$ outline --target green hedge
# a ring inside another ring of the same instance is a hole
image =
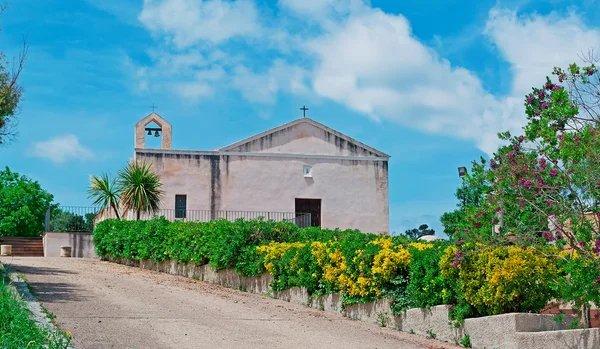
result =
[[[140,260],[149,259],[155,262],[171,259],[183,263],[193,262],[197,265],[209,264],[219,269],[234,269],[246,276],[256,276],[266,272],[255,247],[273,242],[318,241],[329,241],[355,235],[363,239],[366,235],[354,230],[333,230],[314,228],[299,229],[294,223],[257,220],[248,221],[241,219],[234,222],[223,220],[217,220],[209,222],[170,222],[163,218],[145,221],[130,221],[110,219],[97,224],[93,237],[97,255],[105,257],[120,257],[132,260]]]
[[[210,264],[219,269],[234,269],[245,276],[257,276],[267,271],[273,275],[272,289],[276,291],[297,287],[305,287],[311,295],[342,293],[344,305],[385,297],[391,299],[394,313],[399,313],[409,308],[426,308],[441,304],[451,304],[454,319],[462,319],[468,316],[490,315],[516,311],[539,311],[552,299],[558,296],[554,282],[564,276],[550,250],[543,253],[534,248],[462,246],[460,252],[451,244],[443,242],[425,244],[411,241],[404,237],[379,236],[352,230],[333,230],[314,228],[301,229],[290,223],[258,220],[250,221],[239,220],[234,222],[220,220],[204,223],[169,222],[162,218],[149,221],[128,221],[108,220],[98,224],[94,233],[94,242],[99,256],[139,260],[150,259],[154,261],[175,260],[181,263]]]

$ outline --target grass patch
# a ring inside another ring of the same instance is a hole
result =
[[[39,348],[56,349],[64,349],[68,348],[70,341],[70,337],[65,333],[59,330],[53,330],[39,327],[25,303],[5,282],[4,276],[0,280],[0,348],[7,349],[20,349],[27,348],[35,349]]]

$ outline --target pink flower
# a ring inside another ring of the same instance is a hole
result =
[[[556,168],[553,168],[550,173],[551,178],[552,177],[556,177],[558,174],[558,170],[557,172]]]
[[[531,104],[530,105],[533,103],[534,99],[534,98],[533,94],[530,94],[527,99],[527,104]]]
[[[547,232],[543,232],[542,234],[542,238],[543,237],[548,240],[550,241],[554,240],[554,238],[551,234]]]
[[[541,106],[542,109],[547,109],[548,108],[548,104],[546,103],[542,103]]]
[[[591,68],[590,67],[587,71],[588,75],[590,75],[590,76],[594,74],[594,70]]]

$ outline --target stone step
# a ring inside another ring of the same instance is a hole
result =
[[[43,242],[41,237],[0,237],[0,245],[12,245],[12,256],[22,256],[43,257],[44,255]]]

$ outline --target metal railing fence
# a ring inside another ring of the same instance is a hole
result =
[[[222,219],[233,221],[239,219],[252,220],[261,218],[265,220],[282,221],[287,221],[293,223],[302,228],[311,226],[311,213],[279,212],[264,211],[206,210],[189,210],[161,209],[154,213],[140,212],[139,217],[140,220],[148,220],[159,217],[163,217],[169,221],[173,221],[177,220],[189,222],[208,222],[213,220]],[[61,206],[48,208],[46,213],[45,228],[45,232],[92,232],[96,223],[108,219],[116,217],[112,208],[101,209],[97,207]],[[136,220],[138,216],[137,212],[130,210],[124,213],[120,213],[121,219],[132,220]]]
[[[92,232],[94,227],[94,219],[101,210],[97,207],[64,206],[60,206],[56,207],[49,207],[46,212],[45,223],[45,232]]]

